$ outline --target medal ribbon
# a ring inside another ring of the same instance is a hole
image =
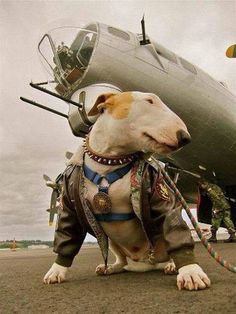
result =
[[[94,207],[99,211],[106,214],[111,213],[112,205],[110,197],[108,195],[108,191],[110,184],[111,184],[121,178],[126,174],[129,172],[133,165],[133,163],[130,163],[125,166],[121,168],[119,168],[105,175],[101,175],[94,171],[84,164],[83,167],[85,177],[93,183],[97,185],[98,187],[98,193],[94,195],[93,202]],[[104,179],[108,182],[108,186],[101,186],[100,184],[103,179]]]
[[[99,185],[103,178],[105,178],[109,184],[109,185],[121,178],[126,174],[129,172],[133,165],[132,161],[131,163],[130,163],[124,167],[117,169],[105,175],[101,175],[96,172],[95,172],[88,167],[89,166],[83,165],[83,168],[85,177],[95,184],[98,185]]]

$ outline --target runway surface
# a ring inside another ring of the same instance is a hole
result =
[[[41,313],[45,314],[50,313],[66,314],[71,313],[88,314],[123,313],[153,313],[158,314],[187,313],[202,314],[219,313],[236,314],[236,274],[230,272],[215,262],[202,245],[197,242],[195,252],[200,264],[211,279],[212,285],[210,289],[199,291],[178,291],[176,285],[176,275],[165,275],[160,271],[155,271],[144,273],[135,273],[129,272],[103,277],[96,276],[94,272],[96,266],[102,262],[100,251],[97,247],[83,248],[75,260],[70,272],[68,281],[62,284],[46,285],[42,283],[42,278],[53,262],[55,257],[51,250],[23,250],[14,252],[8,251],[0,251],[0,314],[17,313]],[[218,243],[213,245],[223,257],[236,264],[236,244],[228,244]],[[114,257],[110,257],[110,263]]]

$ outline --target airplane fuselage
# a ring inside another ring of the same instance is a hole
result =
[[[177,152],[170,161],[174,164],[189,171],[202,174],[200,168],[206,168],[204,175],[209,176],[214,172],[220,184],[227,186],[236,186],[236,98],[225,86],[194,65],[150,39],[150,44],[141,45],[142,36],[99,23],[94,23],[87,26],[84,35],[79,32],[69,48],[75,51],[77,60],[73,59],[69,64],[69,68],[74,66],[75,61],[81,64],[76,66],[76,70],[61,80],[56,89],[60,93],[69,99],[75,91],[95,83],[106,83],[111,84],[123,91],[138,91],[155,93],[176,113],[184,120],[192,137],[192,142],[181,151]],[[70,104],[69,118],[72,111],[74,116],[79,115],[78,109],[73,111],[74,106]],[[67,85],[65,90],[62,85],[66,81]],[[86,34],[90,36],[86,43]]]

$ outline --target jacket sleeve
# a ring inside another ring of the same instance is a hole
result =
[[[152,180],[152,190],[150,194],[151,214],[154,221],[154,227],[157,231],[156,232],[157,236],[163,236],[166,243],[166,247],[167,251],[170,256],[174,261],[176,265],[177,269],[185,265],[196,263],[193,251],[194,246],[194,242],[192,238],[190,230],[186,223],[183,219],[181,213],[182,207],[179,201],[178,202],[175,195],[172,190],[164,180],[161,174],[156,172],[151,174]]]
[[[61,209],[58,215],[57,226],[56,226],[54,242],[54,252],[58,254],[55,262],[60,265],[67,267],[70,267],[72,263],[75,256],[79,251],[85,238],[87,232],[85,228],[79,220],[75,209],[74,202],[71,201],[69,190],[69,181],[65,176],[64,180],[62,196],[61,203]]]

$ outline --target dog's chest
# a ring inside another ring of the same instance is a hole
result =
[[[114,213],[128,213],[132,211],[132,207],[130,199],[131,192],[130,185],[130,172],[125,175],[125,176],[111,184],[108,189],[108,195],[111,201],[112,207],[111,212]],[[99,214],[99,210],[95,208],[94,203],[94,197],[98,192],[98,186],[93,183],[86,178],[85,179],[85,198],[89,201],[94,212],[94,213]],[[106,181],[104,179],[101,183],[101,185],[106,186],[108,185]]]
[[[100,222],[101,225],[104,231],[110,239],[126,252],[131,252],[133,247],[146,248],[147,243],[146,238],[140,221],[137,217],[129,220],[124,221],[120,221]],[[131,200],[131,191],[130,176],[130,172],[123,177],[110,185],[108,192],[108,194],[111,200],[112,206],[111,213],[120,213],[125,214],[134,212],[133,211]],[[98,193],[98,187],[87,179],[85,179],[86,194],[85,196],[89,201],[91,205],[92,209],[95,214],[100,214],[100,212],[94,207],[93,202],[93,198],[96,193]],[[129,256],[133,255],[130,253]]]

